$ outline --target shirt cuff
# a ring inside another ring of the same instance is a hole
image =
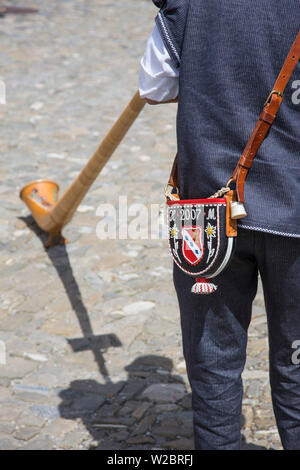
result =
[[[161,37],[158,27],[156,25],[148,41],[144,55],[141,61],[141,64],[139,80],[139,90],[141,98],[147,98],[159,102],[173,100],[178,96],[179,86],[179,69],[175,65],[168,52]]]

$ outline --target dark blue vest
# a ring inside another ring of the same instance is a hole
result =
[[[174,61],[180,68],[180,85],[177,122],[179,178],[181,199],[209,197],[228,181],[248,139],[300,27],[300,0],[164,0],[155,0],[155,4],[161,8],[156,20],[165,44]],[[300,64],[299,62],[285,91],[284,99],[275,121],[257,154],[245,184],[245,205],[248,216],[239,223],[245,227],[285,235],[300,236]]]

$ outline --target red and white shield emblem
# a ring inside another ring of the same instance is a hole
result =
[[[184,257],[190,264],[195,265],[200,262],[204,254],[203,239],[203,229],[199,226],[194,227],[182,227],[182,252]]]

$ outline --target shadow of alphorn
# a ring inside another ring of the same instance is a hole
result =
[[[120,347],[123,345],[115,333],[105,334],[94,334],[88,311],[83,301],[80,289],[73,272],[66,246],[57,246],[50,250],[45,250],[62,283],[71,305],[73,311],[76,315],[82,333],[82,337],[76,338],[66,338],[73,352],[90,351],[92,352],[100,373],[106,383],[111,383],[108,370],[105,363],[104,352],[113,347]],[[38,238],[44,243],[45,235],[37,225],[31,215],[24,217],[19,217],[20,220],[24,221],[29,229],[33,231]]]
[[[47,248],[57,243],[64,244],[66,241],[61,232],[62,229],[71,219],[78,206],[101,171],[115,150],[123,139],[129,129],[145,106],[146,101],[140,97],[139,92],[136,93],[112,128],[105,137],[101,144],[77,177],[60,199],[57,200],[59,187],[55,182],[46,180],[40,180],[34,181],[26,185],[20,192],[20,197],[28,207],[35,221],[42,230],[49,233],[49,237],[45,244],[46,249]]]

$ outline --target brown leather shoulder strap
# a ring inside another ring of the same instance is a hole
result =
[[[288,82],[300,58],[300,31],[299,31],[286,59],[275,83],[273,88],[266,101],[262,112],[240,158],[231,178],[236,184],[237,195],[239,202],[244,202],[244,186],[247,175],[251,167],[256,154],[275,118],[281,104],[283,97],[283,93]]]
[[[169,185],[175,188],[175,187],[178,188],[178,155],[176,154],[173,164],[168,184]]]

